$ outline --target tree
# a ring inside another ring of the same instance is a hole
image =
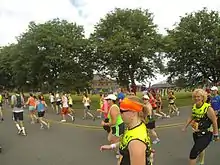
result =
[[[29,87],[33,89],[39,89],[53,90],[58,88],[64,90],[74,89],[79,88],[83,88],[88,86],[88,82],[93,78],[93,67],[89,57],[94,50],[91,45],[90,41],[84,38],[84,34],[83,27],[77,25],[73,23],[70,23],[64,20],[54,19],[42,24],[37,24],[34,22],[30,22],[27,32],[23,33],[17,38],[18,42],[16,45],[16,50],[13,54],[11,51],[13,57],[11,62],[12,62],[11,68],[13,73],[13,79],[15,82],[16,86],[24,86],[29,84]]]
[[[168,30],[168,35],[165,40],[165,48],[166,54],[169,59],[168,66],[168,71],[171,77],[185,77],[190,84],[196,84],[206,79],[214,83],[218,82],[220,79],[220,65],[219,67],[220,59],[220,21],[219,12],[213,11],[208,11],[205,7],[203,10],[196,12],[188,14],[184,17],[182,17],[179,24],[172,30]]]
[[[112,12],[107,14],[105,18],[100,20],[100,21],[95,27],[95,32],[91,36],[91,40],[96,43],[96,49],[97,59],[96,61],[97,69],[102,71],[106,74],[110,75],[118,80],[120,84],[124,86],[128,86],[130,82],[134,85],[136,80],[141,82],[148,78],[154,77],[154,73],[159,71],[163,66],[161,60],[161,55],[159,51],[159,48],[161,44],[160,41],[161,36],[157,34],[156,26],[153,22],[153,15],[146,10],[136,9],[135,10],[129,9],[116,9]]]

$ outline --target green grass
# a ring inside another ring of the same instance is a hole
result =
[[[180,92],[176,92],[175,95],[177,99],[176,100],[176,104],[178,107],[185,106],[191,106],[192,104],[192,96],[191,98],[192,93],[190,92],[186,92],[182,91]],[[74,95],[72,95],[73,101],[73,108],[76,109],[83,109],[82,98],[82,96]],[[100,96],[98,95],[89,95],[89,96],[91,100],[91,109],[94,110],[99,109],[99,100]],[[167,110],[168,104],[167,97],[164,97],[163,100],[163,106],[165,111]],[[48,95],[44,95],[47,102],[49,103]],[[142,96],[142,93],[140,93],[136,94],[140,97]]]

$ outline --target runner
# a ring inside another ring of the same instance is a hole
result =
[[[72,116],[73,114],[74,120],[75,122],[75,110],[71,107],[73,107],[73,101],[71,95],[72,94],[68,94],[67,98],[68,98],[69,112]]]
[[[46,118],[45,120],[45,109],[47,106],[46,102],[44,101],[42,96],[40,95],[39,95],[37,103],[37,107],[36,105],[38,114],[38,119],[40,124],[40,128],[43,129],[44,129],[44,124],[48,129],[50,128],[50,124]]]
[[[167,116],[163,111],[162,113],[162,108],[163,104],[162,101],[162,97],[160,93],[158,92],[156,95],[156,102],[157,106],[156,113],[162,115],[162,117],[167,117]]]
[[[102,109],[104,102],[104,93],[103,95],[101,92],[99,101],[100,109]],[[103,114],[103,112],[101,110],[99,116],[96,116],[101,119]]]
[[[63,93],[62,100],[62,108],[61,112],[62,118],[61,122],[66,122],[66,115],[68,115],[71,119],[73,123],[75,119],[74,116],[71,115],[69,110],[68,101],[67,94],[65,93]]]
[[[146,120],[145,118],[147,124],[146,125],[146,126],[149,130],[151,134],[155,139],[153,142],[153,144],[156,144],[160,142],[160,139],[159,139],[157,134],[155,130],[156,127],[155,122],[156,122],[155,119],[153,110],[151,104],[149,103],[149,99],[148,95],[144,95],[143,98],[143,102],[145,106],[146,106],[148,111],[147,110],[147,115]]]
[[[3,115],[3,111],[2,113],[3,109],[3,96],[4,95],[0,94],[0,120],[3,121],[4,121]]]
[[[176,98],[173,91],[169,91],[168,95],[169,105],[168,104],[169,113],[168,117],[171,117],[171,114],[176,113],[176,114],[178,117],[180,113],[175,103]]]
[[[191,125],[193,130],[193,136],[194,144],[191,150],[189,158],[189,165],[196,165],[197,158],[199,155],[200,160],[199,161],[200,165],[204,164],[204,151],[210,143],[212,140],[213,135],[214,135],[214,139],[217,140],[219,139],[218,133],[218,129],[216,117],[214,110],[210,107],[210,104],[206,103],[207,97],[207,93],[202,89],[195,89],[192,95],[194,102],[194,104],[192,109],[192,113],[188,119],[186,123],[186,124],[182,130],[185,131],[188,126]],[[213,128],[213,134],[209,129],[212,124]]]
[[[11,106],[13,110],[13,118],[16,126],[18,130],[18,134],[21,134],[25,136],[26,134],[24,125],[23,121],[24,117],[23,119],[23,114],[24,98],[19,94],[18,90],[15,90],[15,95],[14,93],[11,97]]]
[[[111,129],[108,135],[108,140],[111,144],[114,143],[118,142],[120,140],[120,136],[124,133],[125,126],[121,117],[120,110],[118,106],[116,104],[117,97],[113,94],[110,94],[104,99],[108,101],[109,108],[108,117],[109,121],[107,122],[102,121],[101,124],[103,126],[107,126],[111,128]],[[116,158],[119,158],[119,152],[116,153]]]
[[[91,100],[90,99],[86,93],[85,92],[83,98],[82,102],[84,105],[84,113],[83,120],[87,119],[87,115],[88,115],[93,118],[93,121],[95,121],[95,116],[91,113],[90,108],[90,104]]]
[[[213,97],[212,97],[210,101],[211,105],[215,112],[217,119],[218,129],[220,129],[220,97],[218,93],[218,87],[215,86],[214,85],[211,89]]]
[[[30,93],[30,98],[29,96],[27,103],[26,101],[26,105],[28,105],[29,113],[31,120],[31,124],[34,124],[35,122],[35,118],[37,121],[37,118],[35,114],[36,107],[36,103],[35,98],[34,98],[32,93]]]
[[[57,92],[55,97],[56,101],[56,108],[55,106],[56,110],[56,111],[57,116],[60,112],[61,107],[62,109],[61,103],[62,105],[61,100],[59,93]]]
[[[155,116],[159,117],[160,118],[164,117],[160,114],[156,113],[157,107],[156,101],[157,102],[153,95],[154,94],[148,93],[149,97],[149,102],[151,105],[153,109]]]
[[[120,147],[121,158],[119,160],[118,164],[121,165],[152,165],[152,151],[150,143],[150,139],[145,123],[142,122],[146,119],[144,119],[146,115],[146,108],[141,102],[139,98],[133,96],[129,96],[129,97],[124,99],[121,103],[120,105],[120,109],[121,115],[127,127],[127,128],[124,133],[120,140],[120,142],[114,143],[110,145],[104,145],[100,147],[100,151],[107,150],[111,150]]]
[[[50,93],[50,96],[49,97],[52,110],[55,110],[56,108],[55,96],[54,93]]]

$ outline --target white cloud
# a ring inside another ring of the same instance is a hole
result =
[[[186,0],[182,1],[178,0],[0,0],[0,46],[5,45],[12,42],[15,42],[15,37],[26,30],[29,22],[31,21],[42,22],[58,17],[64,19],[75,22],[81,25],[84,25],[87,35],[93,31],[93,27],[99,20],[102,17],[108,12],[112,10],[116,7],[127,8],[146,8],[150,10],[155,15],[154,20],[159,27],[160,32],[163,33],[165,32],[164,28],[171,28],[175,22],[179,21],[179,16],[184,16],[185,13],[188,12],[196,11],[205,7],[209,9],[220,10],[220,1],[216,0]]]

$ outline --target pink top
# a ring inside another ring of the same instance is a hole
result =
[[[103,114],[104,112],[104,117],[107,118],[108,114],[109,106],[107,100],[104,100],[103,106],[102,107],[102,111],[104,111]]]

